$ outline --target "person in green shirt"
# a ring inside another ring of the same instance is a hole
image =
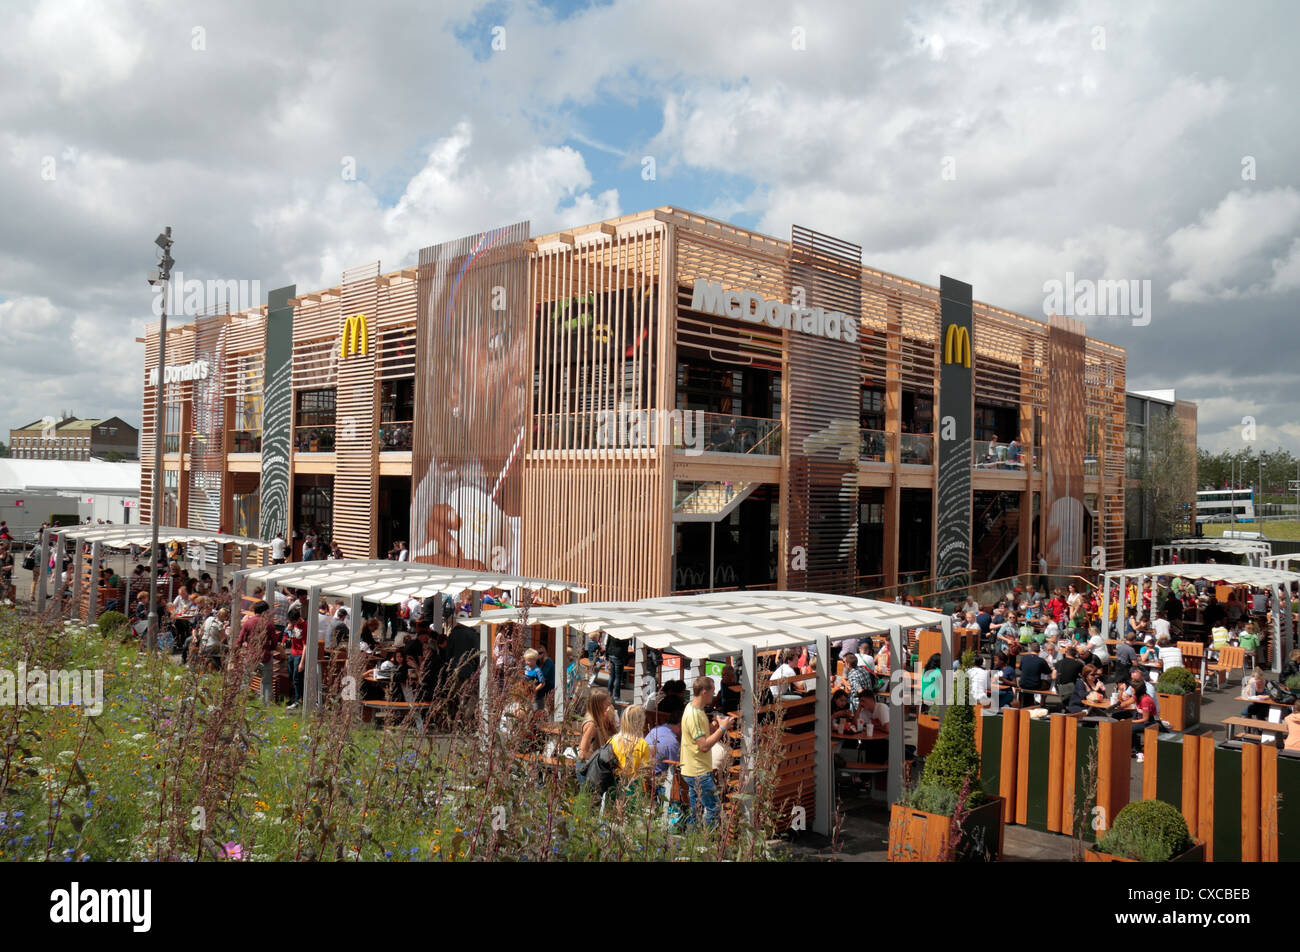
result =
[[[717,824],[719,817],[719,808],[712,767],[711,748],[724,738],[735,719],[729,715],[720,718],[716,729],[711,728],[707,709],[712,703],[715,689],[713,679],[702,674],[692,684],[692,699],[681,718],[681,775],[690,792],[690,811],[688,823],[695,822],[699,814],[703,811],[705,825],[711,827]]]

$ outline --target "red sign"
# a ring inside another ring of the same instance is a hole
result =
[[[24,504],[24,500],[18,498],[15,502],[15,507],[21,508]]]

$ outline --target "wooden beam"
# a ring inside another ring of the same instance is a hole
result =
[[[401,276],[410,280],[416,280],[418,277],[418,268],[407,268],[400,271]]]
[[[558,240],[562,243],[572,246],[575,244],[575,235],[571,232],[561,232],[558,236]]]

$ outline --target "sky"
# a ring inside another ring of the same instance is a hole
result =
[[[936,286],[941,273],[972,283],[975,298],[1040,319],[1065,299],[1049,290],[1119,280],[1135,291],[1124,314],[1101,314],[1073,295],[1068,302],[1091,335],[1125,347],[1130,390],[1170,389],[1198,404],[1201,447],[1300,450],[1300,181],[1300,124],[1297,119],[1299,4],[1217,3],[1043,2],[518,2],[307,4],[7,0],[0,9],[0,358],[0,431],[68,409],[83,417],[116,415],[140,423],[144,325],[153,319],[154,235],[171,225],[177,270],[187,279],[235,281],[250,297],[291,282],[305,290],[338,285],[343,269],[378,261],[384,271],[414,264],[418,248],[522,219],[538,234],[671,204],[787,239],[795,222],[862,245],[864,264]]]

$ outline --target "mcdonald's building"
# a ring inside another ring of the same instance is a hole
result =
[[[143,459],[163,440],[163,483],[143,466],[142,517],[162,505],[164,523],[293,540],[296,554],[307,531],[338,542],[346,557],[383,557],[399,539],[419,561],[567,579],[588,586],[588,599],[634,598],[697,590],[764,587],[878,595],[905,583],[938,590],[1035,571],[1040,551],[1055,571],[1122,566],[1125,516],[1125,352],[1088,336],[1078,320],[1036,320],[975,300],[971,283],[944,275],[929,284],[870,269],[852,243],[796,225],[787,238],[772,237],[666,206],[543,236],[518,223],[420,249],[397,271],[362,263],[325,289],[278,288],[255,310],[201,314],[168,329],[167,367],[204,363],[210,373],[157,375],[157,326],[142,339]],[[165,401],[163,433],[152,427],[158,399]]]

